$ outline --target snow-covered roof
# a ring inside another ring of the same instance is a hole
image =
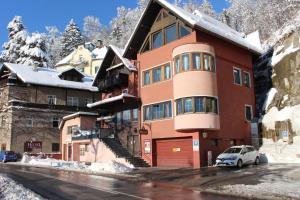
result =
[[[121,49],[113,45],[108,46],[112,49],[121,60],[126,67],[131,71],[135,71],[137,70],[135,66],[131,63],[131,61],[123,57],[124,51],[124,49]]]
[[[58,62],[55,66],[66,65],[64,64],[69,64],[69,63],[72,59],[73,55],[75,54],[75,50],[72,52],[67,56]]]
[[[103,46],[105,47],[100,48],[96,48],[92,51],[93,59],[104,59],[105,56],[107,52],[107,47]]]
[[[3,63],[8,69],[14,73],[25,83],[48,86],[56,87],[69,88],[83,90],[95,91],[94,92],[98,91],[98,88],[92,86],[93,80],[93,78],[88,76],[83,76],[85,77],[81,80],[84,82],[79,82],[64,80],[60,79],[59,74],[60,76],[61,72],[54,69],[39,67],[35,68],[35,67],[18,64],[7,63]]]
[[[125,47],[124,53],[128,51],[129,46],[132,42],[136,32],[142,21],[144,16],[148,9],[150,4],[151,4],[155,1],[163,7],[170,10],[174,14],[183,20],[191,26],[195,28],[201,29],[209,32],[221,38],[223,38],[231,42],[241,46],[253,52],[261,54],[264,51],[260,48],[258,48],[254,43],[253,45],[251,41],[247,40],[244,34],[236,31],[225,24],[201,12],[197,10],[195,12],[191,13],[173,4],[172,4],[165,0],[150,0],[148,5],[141,17]]]
[[[138,98],[137,97],[126,93],[122,93],[121,95],[116,96],[102,100],[98,101],[94,103],[87,104],[87,107],[91,108],[101,105],[108,103],[109,103],[120,100],[124,99],[124,97],[134,98]]]
[[[257,31],[259,30],[255,31],[247,35],[246,35],[245,39],[250,43],[255,46],[259,49],[263,49],[262,47],[262,43],[261,43],[259,31]]]
[[[66,72],[73,70],[75,70],[83,76],[86,77],[87,75],[80,71],[76,68],[70,66],[66,68],[61,69],[63,70],[57,69],[58,73],[59,71],[59,76]]]
[[[98,115],[97,113],[87,112],[78,112],[71,114],[63,117],[63,119],[60,124],[59,127],[59,129],[61,129],[63,125],[66,120],[74,118],[80,116],[98,116]]]

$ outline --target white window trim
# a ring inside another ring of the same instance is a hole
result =
[[[233,67],[233,83],[236,85],[242,86],[243,84],[242,74],[242,70],[241,69],[237,67]],[[239,72],[240,79],[241,84],[240,82],[240,84],[236,83],[235,80],[234,70],[238,70],[240,73]]]
[[[251,122],[251,121],[253,118],[253,112],[252,105],[246,104],[245,103],[244,110],[244,115],[245,119],[247,122]],[[251,120],[248,120],[246,114],[246,108],[249,107],[250,107],[251,116]]]
[[[244,74],[248,74],[249,76],[249,87],[247,88],[251,88],[252,86],[251,73],[247,71],[244,71]],[[247,87],[246,84],[245,80],[246,80],[245,78],[243,82],[246,87]]]

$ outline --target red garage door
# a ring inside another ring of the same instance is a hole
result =
[[[192,142],[192,138],[178,138],[174,139],[164,139],[156,140],[155,143],[155,147],[156,165],[160,167],[162,166],[169,167],[192,167],[193,165],[193,157]]]

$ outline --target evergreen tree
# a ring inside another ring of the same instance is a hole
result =
[[[47,54],[46,43],[46,37],[43,35],[39,33],[33,33],[31,37],[27,37],[25,46],[21,47],[20,52],[20,58],[16,61],[19,63],[31,66],[40,67],[47,67],[47,64],[49,60],[49,58]]]
[[[5,62],[16,63],[20,56],[20,51],[21,47],[25,45],[27,36],[28,35],[26,30],[23,24],[21,16],[15,16],[11,22],[9,22],[8,27],[7,25],[9,41],[3,44],[4,52],[3,50],[0,56],[0,62]]]
[[[76,24],[73,19],[72,19],[66,27],[61,39],[61,47],[62,49],[60,54],[62,58],[68,55],[79,45],[84,43],[84,41],[83,37],[79,28]]]

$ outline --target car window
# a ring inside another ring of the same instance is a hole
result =
[[[254,151],[254,148],[252,147],[247,147],[247,151],[250,152]]]
[[[233,148],[228,148],[228,149],[223,152],[225,153],[240,153],[241,149],[242,148],[238,148],[232,147]]]

